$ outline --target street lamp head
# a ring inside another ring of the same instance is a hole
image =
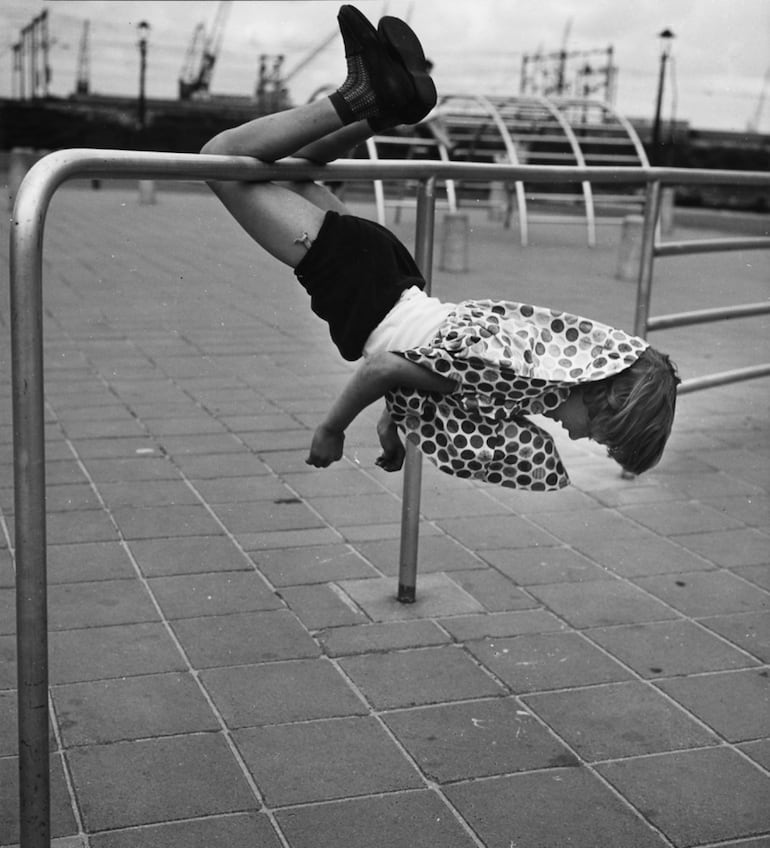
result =
[[[146,43],[147,37],[149,32],[151,28],[149,23],[145,20],[141,20],[137,25],[137,29],[139,36],[139,43]]]

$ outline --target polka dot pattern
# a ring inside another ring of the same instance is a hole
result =
[[[461,477],[478,479],[507,487],[537,491],[559,490],[570,482],[550,435],[525,417],[554,409],[567,398],[573,385],[614,375],[632,364],[648,345],[641,339],[599,323],[570,314],[514,302],[485,300],[461,302],[446,320],[429,346],[401,352],[407,359],[459,383],[456,392],[444,395],[403,388],[388,393],[386,400],[391,415],[409,441],[416,445],[440,470]]]

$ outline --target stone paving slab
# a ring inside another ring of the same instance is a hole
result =
[[[159,192],[157,205],[139,207],[133,185],[95,191],[65,186],[54,198],[45,237],[46,420],[53,836],[55,848],[338,848],[436,848],[766,848],[770,842],[770,695],[769,394],[767,379],[682,396],[670,445],[659,467],[635,480],[623,480],[599,448],[554,434],[574,485],[557,494],[524,493],[455,480],[424,466],[417,603],[403,606],[395,598],[400,548],[401,478],[374,467],[376,409],[367,410],[347,433],[345,459],[323,472],[304,463],[313,428],[352,370],[338,358],[290,273],[254,248],[207,193]],[[446,298],[505,297],[556,306],[626,327],[632,324],[635,288],[614,278],[619,228],[601,224],[596,248],[586,248],[581,228],[533,225],[526,250],[482,212],[472,212],[471,274],[434,273],[435,291]],[[18,841],[13,544],[12,439],[8,350],[9,315],[5,285],[0,296],[0,829],[0,847]],[[767,270],[738,253],[656,263],[655,312],[765,299]],[[713,356],[703,356],[709,330],[693,327],[659,337],[686,377],[750,364],[769,350],[764,319],[725,323]],[[407,209],[396,231],[411,245],[414,215]],[[0,247],[6,280],[8,232]]]

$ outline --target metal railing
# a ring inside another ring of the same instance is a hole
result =
[[[647,202],[637,304],[637,333],[702,320],[696,313],[653,319],[648,318],[655,244],[654,233],[662,183],[770,185],[770,173],[615,167],[520,166],[428,161],[374,162],[343,160],[322,167],[297,159],[267,165],[246,157],[82,149],[58,151],[43,158],[28,172],[17,194],[11,228],[11,319],[14,461],[15,539],[18,683],[20,848],[47,848],[50,844],[50,809],[48,707],[48,657],[45,490],[42,257],[45,220],[52,196],[61,184],[72,177],[184,180],[345,180],[410,179],[419,183],[416,225],[415,257],[430,284],[435,214],[435,187],[437,180],[557,182],[634,183],[647,186]],[[421,477],[420,454],[408,442],[405,466],[398,599],[407,602],[415,600]],[[731,239],[732,249],[770,247],[769,239]],[[683,384],[686,391],[706,387],[709,378]],[[742,314],[757,314],[764,303],[738,307]],[[770,366],[760,366],[751,377],[770,373]],[[724,317],[738,317],[725,310],[710,310]],[[658,249],[661,256],[674,247]],[[725,374],[712,377],[724,383]]]

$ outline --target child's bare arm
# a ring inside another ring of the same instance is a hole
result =
[[[455,382],[432,372],[425,368],[409,361],[397,354],[388,352],[371,357],[360,366],[341,393],[314,434],[307,463],[316,467],[326,467],[342,457],[345,430],[362,410],[383,396],[389,390],[398,386],[445,393],[453,391],[456,387]]]

